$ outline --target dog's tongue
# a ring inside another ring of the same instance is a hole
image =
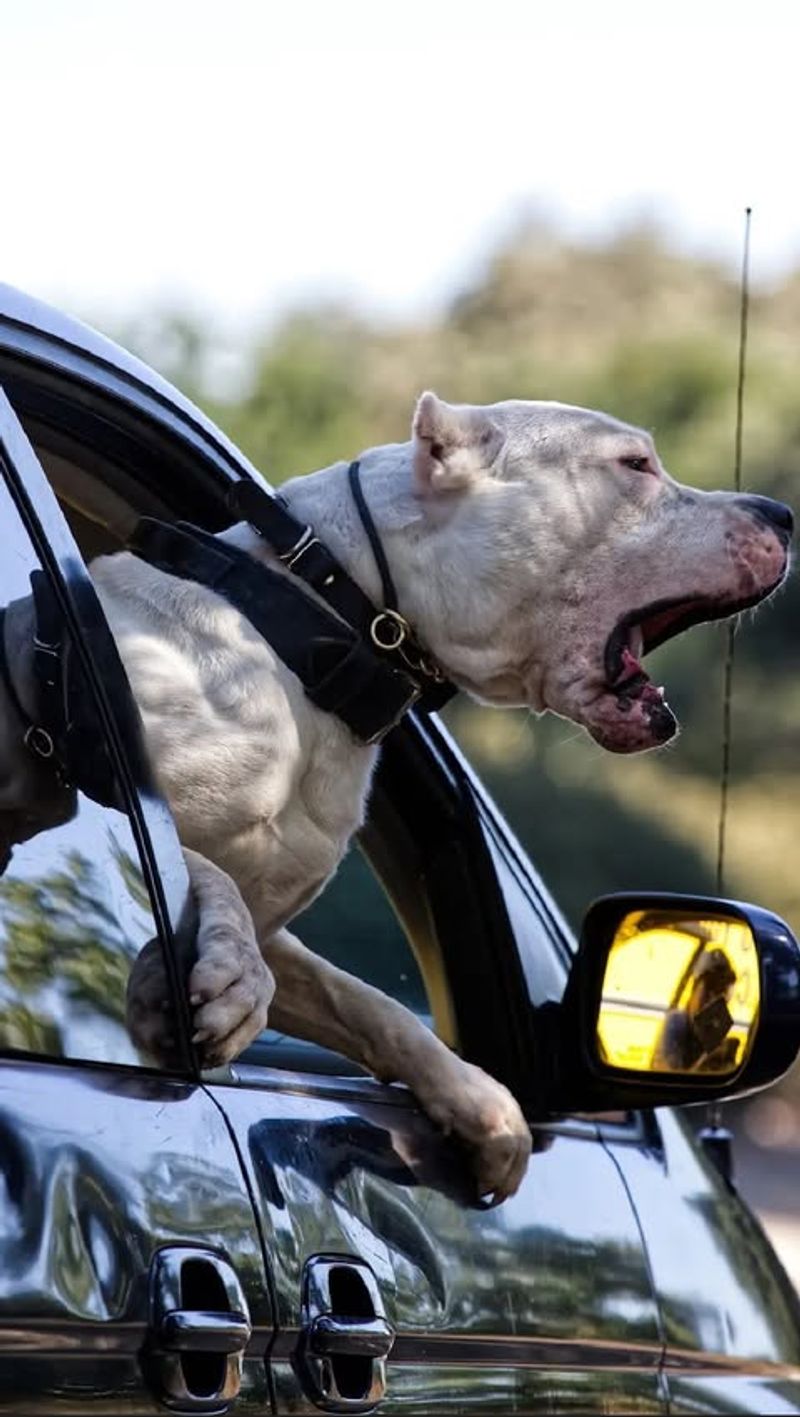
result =
[[[636,656],[627,646],[622,652],[620,673],[613,687],[619,710],[625,714],[640,718],[647,727],[649,734],[658,742],[667,742],[677,730],[677,721],[664,696],[664,689],[653,685]]]
[[[620,673],[613,687],[616,694],[629,700],[641,700],[646,703],[663,705],[664,699],[664,690],[653,685],[639,661],[629,648],[625,647],[622,652]]]
[[[638,696],[649,681],[648,677],[637,657],[633,654],[630,648],[626,646],[622,650],[620,671],[613,686],[616,693],[624,693],[629,696]]]

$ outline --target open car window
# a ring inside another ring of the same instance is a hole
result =
[[[176,980],[171,927],[187,935],[191,916],[180,850],[155,802],[144,802],[137,777],[138,719],[101,610],[42,472],[9,403],[0,392],[0,515],[4,553],[0,561],[0,599],[3,670],[0,689],[0,1051],[133,1066],[154,1066],[135,1018],[143,980],[150,986],[156,973],[163,997],[169,996]],[[62,695],[74,749],[72,776],[54,768],[53,743],[31,734],[32,723],[41,735],[41,675],[37,675],[35,642],[57,643],[65,678],[53,670],[56,694]],[[174,869],[168,899],[152,866],[148,816]],[[178,1032],[171,1059],[177,1067],[190,1066]]]
[[[362,844],[372,875],[354,849],[331,886],[297,927],[302,938],[329,958],[392,993],[435,1029],[441,1038],[496,1075],[509,1077],[523,1065],[530,1016],[514,938],[498,886],[497,870],[473,808],[454,780],[443,795],[441,771],[412,725],[399,731],[397,755],[385,747]],[[245,464],[223,466],[223,444],[211,451],[193,445],[195,431],[167,409],[162,423],[148,410],[87,385],[76,388],[65,380],[56,397],[21,386],[27,428],[85,559],[121,548],[140,514],[189,519],[212,531],[229,524],[226,497],[231,471],[246,471]],[[268,1034],[255,1046],[262,1065],[341,1070],[342,1060],[321,1057],[321,1051]],[[545,930],[544,949],[552,948]]]
[[[449,1042],[457,1042],[445,976],[421,882],[421,864],[393,832],[393,843],[378,844],[379,833],[367,828],[363,850],[354,847],[319,899],[292,924],[306,944],[324,957],[397,998]],[[170,504],[168,479],[162,477],[163,498],[145,474],[148,459],[142,450],[143,476],[137,478],[129,444],[124,464],[98,446],[85,445],[68,432],[62,433],[33,419],[27,423],[37,453],[85,561],[123,548],[140,514],[168,518],[195,513]],[[269,1029],[243,1054],[243,1063],[308,1071],[358,1073],[357,1065],[317,1047]],[[380,870],[368,859],[377,851],[381,859]],[[390,892],[381,885],[387,874],[392,878]],[[198,519],[213,527],[214,515]]]

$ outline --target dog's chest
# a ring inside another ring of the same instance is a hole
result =
[[[259,749],[247,734],[237,763],[221,761],[226,745],[217,739],[213,762],[206,754],[193,772],[174,772],[162,758],[158,768],[176,817],[181,838],[234,876],[260,927],[271,931],[288,922],[316,896],[335,871],[362,819],[375,753],[343,741],[347,732],[333,721],[324,723],[316,735],[305,735],[304,750],[298,754],[295,734],[272,722],[265,722]],[[218,783],[219,793],[208,792],[209,779]]]
[[[230,872],[251,902],[255,893],[272,904],[268,913],[287,919],[318,891],[335,869],[361,819],[377,750],[358,745],[341,722],[311,705],[298,680],[237,611],[208,590],[178,582],[124,555],[96,562],[93,570],[142,714],[150,755],[184,841]]]

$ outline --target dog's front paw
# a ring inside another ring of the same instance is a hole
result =
[[[163,1067],[173,1067],[181,1061],[177,1028],[161,943],[154,938],[145,945],[133,963],[127,986],[126,1003],[126,1023],[133,1042],[138,1049]]]
[[[251,915],[233,879],[197,852],[184,847],[184,853],[198,907],[197,960],[188,980],[188,990],[193,1016],[193,1043],[198,1047],[204,1067],[219,1066],[236,1058],[266,1026],[268,1009],[275,991],[275,981],[260,952]]]
[[[236,1058],[266,1027],[269,1006],[275,991],[275,980],[256,946],[233,936],[214,944],[203,953],[192,970],[189,981],[190,1004],[193,1011],[193,1043],[200,1048],[203,1064],[207,1067],[219,1066]]]
[[[447,1133],[454,1135],[467,1145],[472,1155],[479,1196],[492,1195],[495,1205],[517,1192],[525,1175],[532,1145],[530,1129],[517,1103],[508,1089],[477,1067],[452,1056],[442,1073],[431,1075],[424,1086],[414,1089],[427,1114]]]

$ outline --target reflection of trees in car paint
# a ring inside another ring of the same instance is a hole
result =
[[[16,847],[0,885],[0,1047],[118,1062],[139,1062],[124,1029],[126,988],[131,964],[155,930],[146,889],[125,818],[81,797],[74,820]]]

